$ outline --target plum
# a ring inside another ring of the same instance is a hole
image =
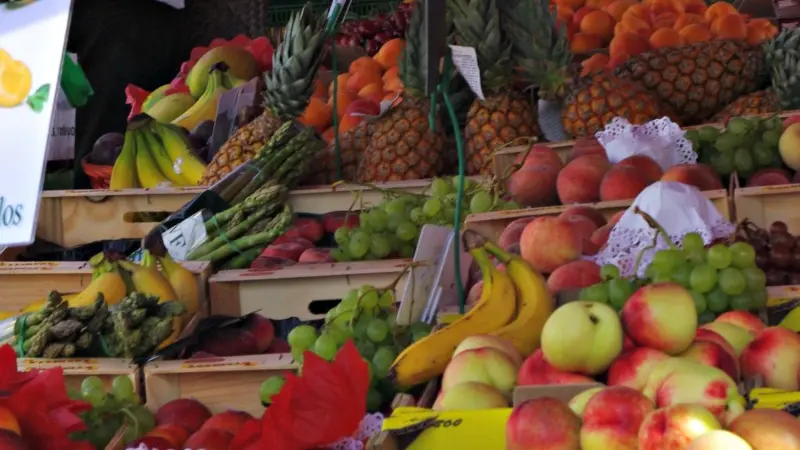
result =
[[[206,145],[211,138],[213,133],[214,125],[215,124],[213,120],[207,120],[200,123],[191,131],[189,135],[190,139],[196,148]]]
[[[92,151],[88,159],[92,164],[103,165],[113,165],[120,153],[124,142],[124,135],[121,133],[110,132],[103,135],[94,143]]]

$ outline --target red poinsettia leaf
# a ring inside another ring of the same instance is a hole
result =
[[[272,70],[272,58],[274,51],[274,47],[268,38],[262,36],[252,40],[245,48],[254,56],[262,72],[267,72]]]
[[[239,429],[229,445],[229,448],[234,449],[240,449],[244,448],[251,443],[256,441],[260,438],[261,432],[261,422],[257,419],[251,419],[246,422]]]
[[[128,84],[125,89],[126,103],[132,107],[127,120],[131,120],[133,117],[142,112],[142,107],[150,92],[133,84]]]
[[[189,93],[190,91],[188,87],[185,83],[186,78],[182,76],[177,76],[170,84],[170,88],[167,89],[164,94],[166,96],[171,95],[177,93]]]
[[[0,395],[9,395],[17,389],[23,384],[27,382],[36,376],[39,371],[32,371],[26,372],[18,371],[17,364],[16,354],[13,348],[9,345],[4,345],[0,347]]]

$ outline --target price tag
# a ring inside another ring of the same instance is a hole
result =
[[[185,260],[186,256],[193,250],[203,244],[207,239],[207,235],[205,227],[205,221],[203,217],[203,211],[199,211],[168,230],[162,234],[163,243],[172,258],[180,261]]]
[[[473,47],[450,45],[452,60],[459,73],[460,73],[476,96],[481,100],[485,99],[482,89],[480,69],[477,57],[476,51]]]
[[[391,416],[383,420],[382,430],[394,435],[400,435],[416,432],[421,426],[423,429],[406,449],[411,450],[438,450],[447,448],[458,449],[506,449],[506,425],[512,410],[508,408],[462,411],[433,411],[421,408],[411,407],[401,407],[394,410]]]
[[[59,82],[70,18],[71,0],[34,0],[0,3],[0,66],[2,72],[0,86],[0,129],[0,245],[12,246],[29,244],[34,240],[38,207],[55,103],[54,98]]]

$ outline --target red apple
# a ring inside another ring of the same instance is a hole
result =
[[[259,257],[270,257],[287,259],[293,261],[298,261],[299,258],[306,249],[302,245],[291,242],[286,242],[281,244],[273,244],[269,246],[263,251]]]
[[[541,397],[524,402],[513,409],[506,426],[506,450],[580,450],[580,433],[581,421],[566,404],[561,401],[548,397]]]

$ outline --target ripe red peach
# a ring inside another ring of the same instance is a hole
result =
[[[580,205],[576,205],[569,207],[560,214],[560,217],[567,217],[576,215],[583,216],[589,219],[599,228],[607,224],[607,221],[601,212],[593,207]]]
[[[800,335],[791,330],[780,327],[771,327],[764,330],[751,342],[745,348],[740,357],[742,368],[743,376],[749,378],[759,376],[763,378],[766,387],[794,391],[800,389]]]
[[[605,174],[611,166],[608,160],[604,155],[587,155],[575,159],[569,162],[558,175],[556,186],[559,198],[562,204],[589,203],[599,201],[600,185]]]
[[[548,287],[551,292],[556,293],[562,290],[577,289],[587,287],[602,281],[600,274],[600,267],[595,263],[591,261],[581,260],[576,260],[559,267],[548,277],[547,282]]]
[[[560,266],[580,258],[582,253],[582,240],[569,224],[554,217],[542,217],[526,225],[520,240],[521,256],[536,270],[542,273],[551,273]]]
[[[645,347],[639,347],[621,355],[613,362],[608,371],[607,382],[609,386],[618,385],[629,387],[640,391],[645,385],[652,370],[659,362],[670,357],[661,351]]]
[[[632,155],[620,161],[616,165],[616,167],[630,167],[641,173],[649,184],[660,180],[663,174],[663,171],[656,161],[645,155]]]
[[[552,164],[529,164],[523,166],[509,177],[507,188],[511,198],[522,206],[535,207],[551,206],[557,204],[558,199],[557,186],[557,181],[561,168]]]
[[[600,201],[609,201],[635,199],[650,183],[645,174],[632,167],[628,166],[617,165],[613,167],[605,174],[600,185]]]

